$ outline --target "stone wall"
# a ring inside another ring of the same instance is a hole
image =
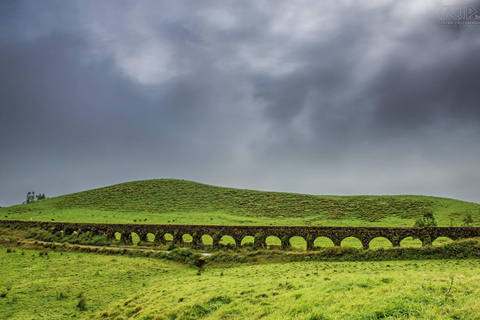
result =
[[[453,240],[476,237],[480,237],[480,227],[438,227],[416,228],[368,227],[332,227],[310,226],[230,226],[208,225],[168,225],[146,224],[107,224],[50,222],[5,220],[0,220],[0,227],[16,228],[20,229],[39,228],[53,232],[62,231],[68,234],[75,232],[80,233],[90,232],[90,236],[105,235],[110,239],[115,239],[115,233],[120,233],[122,244],[132,244],[132,233],[137,234],[141,241],[147,241],[147,234],[154,234],[156,243],[165,242],[165,234],[173,235],[173,242],[178,243],[182,241],[182,236],[187,234],[193,237],[193,245],[200,245],[202,235],[210,235],[213,239],[213,243],[215,247],[223,236],[231,236],[235,241],[237,246],[241,244],[242,239],[247,236],[255,237],[255,246],[264,247],[266,238],[270,236],[278,237],[281,241],[283,249],[288,247],[290,238],[298,236],[306,240],[308,249],[313,249],[315,239],[319,237],[327,237],[337,246],[341,245],[342,240],[348,237],[354,237],[360,240],[364,248],[368,248],[371,240],[378,237],[389,239],[393,246],[398,246],[402,240],[408,237],[412,237],[420,239],[424,245],[429,244],[439,237],[447,237]]]

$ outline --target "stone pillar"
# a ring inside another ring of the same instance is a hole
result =
[[[139,244],[140,244],[144,243],[148,241],[147,233],[145,232],[140,233],[140,232],[136,234],[139,236]]]
[[[425,234],[427,235],[424,235],[419,238],[422,242],[422,246],[432,245],[432,241],[429,234]]]
[[[110,241],[116,241],[115,232],[116,231],[109,230],[106,235],[107,236],[107,240]]]
[[[195,232],[195,233],[192,234],[192,247],[197,248],[195,247],[199,247],[201,244],[201,235],[200,235]]]
[[[341,246],[341,243],[343,239],[338,237],[332,237],[331,239],[335,247],[336,246]]]
[[[213,238],[213,242],[212,244],[214,248],[218,248],[219,247],[219,243],[222,237],[221,233],[218,232],[214,234],[212,238]]]
[[[161,244],[165,245],[166,243],[165,236],[164,238],[164,233],[160,231],[161,232],[156,232],[155,235],[154,244],[158,245]]]
[[[281,247],[284,251],[285,250],[289,249],[291,245],[290,244],[290,236],[286,235],[282,237],[281,238]]]
[[[393,247],[399,247],[400,245],[401,240],[400,239],[398,236],[396,236],[392,237],[391,239],[389,239],[391,242]]]
[[[359,239],[362,244],[364,250],[369,249],[369,244],[371,240],[372,239]]]
[[[261,233],[256,233],[254,237],[254,248],[258,249],[263,248],[265,248],[266,244],[266,239],[265,235]]]
[[[121,234],[121,239],[120,239],[122,244],[129,245],[133,245],[133,241],[132,237],[131,232],[123,231]]]
[[[173,235],[172,235],[173,237],[172,244],[178,244],[182,242],[182,234],[178,231],[174,231]]]
[[[307,250],[311,250],[310,251],[315,249],[314,246],[315,237],[311,235],[308,235],[306,238],[307,246]]]
[[[241,242],[243,238],[244,237],[238,236],[232,236],[232,238],[233,238],[235,242],[235,246],[238,247],[242,246],[241,245]]]

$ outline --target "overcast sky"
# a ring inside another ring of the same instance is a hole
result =
[[[0,1],[0,207],[22,203],[28,190],[51,197],[129,181],[158,178],[177,178],[230,187],[317,194],[416,194],[448,197],[480,203],[480,27],[442,27],[438,24],[443,1],[340,1],[262,0],[87,1]],[[446,21],[456,19],[447,9]],[[480,12],[480,3],[469,3]]]

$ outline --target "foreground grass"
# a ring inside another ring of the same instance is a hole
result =
[[[39,255],[42,251],[17,249],[13,252],[7,253],[8,248],[0,248],[0,267],[2,274],[0,281],[0,319],[69,319],[73,318],[124,319],[373,319],[475,319],[480,312],[480,301],[478,297],[480,287],[479,260],[390,261],[376,262],[300,262],[251,265],[246,264],[228,267],[221,264],[209,265],[199,276],[196,269],[167,261],[148,258],[50,251],[47,255]],[[83,296],[87,299],[85,309],[78,306]]]
[[[140,292],[146,287],[156,285],[172,272],[172,276],[177,276],[186,271],[184,266],[180,266],[166,261],[153,260],[145,258],[141,259],[119,256],[90,255],[84,253],[58,252],[42,250],[10,249],[15,251],[7,253],[8,248],[1,247],[0,252],[0,269],[2,273],[0,280],[0,319],[58,319],[85,318],[88,314],[101,310],[112,303],[116,303]],[[82,298],[85,304],[81,305]]]
[[[480,204],[465,202],[451,199],[421,196],[322,196],[288,193],[258,191],[219,187],[188,181],[169,179],[160,179],[130,182],[39,201],[31,204],[0,208],[0,219],[8,219],[50,221],[105,223],[137,223],[179,224],[258,225],[312,225],[335,226],[413,226],[415,220],[427,212],[433,211],[439,226],[461,226],[466,215],[471,214],[474,220],[473,226],[478,225],[480,216]]]
[[[146,319],[287,319],[379,319],[383,318],[416,319],[420,318],[435,319],[450,318],[473,319],[480,310],[480,304],[478,300],[479,280],[476,270],[479,266],[478,261],[444,262],[421,262],[333,263],[307,262],[253,266],[242,266],[229,269],[220,268],[208,270],[200,276],[191,275],[181,279],[173,279],[160,288],[152,288],[96,315],[96,318],[128,317],[133,311],[140,310],[136,317]]]

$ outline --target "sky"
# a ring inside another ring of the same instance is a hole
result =
[[[229,187],[326,195],[379,195],[414,194],[445,197],[480,203],[480,25],[471,16],[460,19],[462,8],[477,9],[480,16],[480,2],[404,1],[211,0],[107,1],[19,1],[0,1],[0,207],[23,203],[29,190],[52,197],[134,180],[176,178]]]

